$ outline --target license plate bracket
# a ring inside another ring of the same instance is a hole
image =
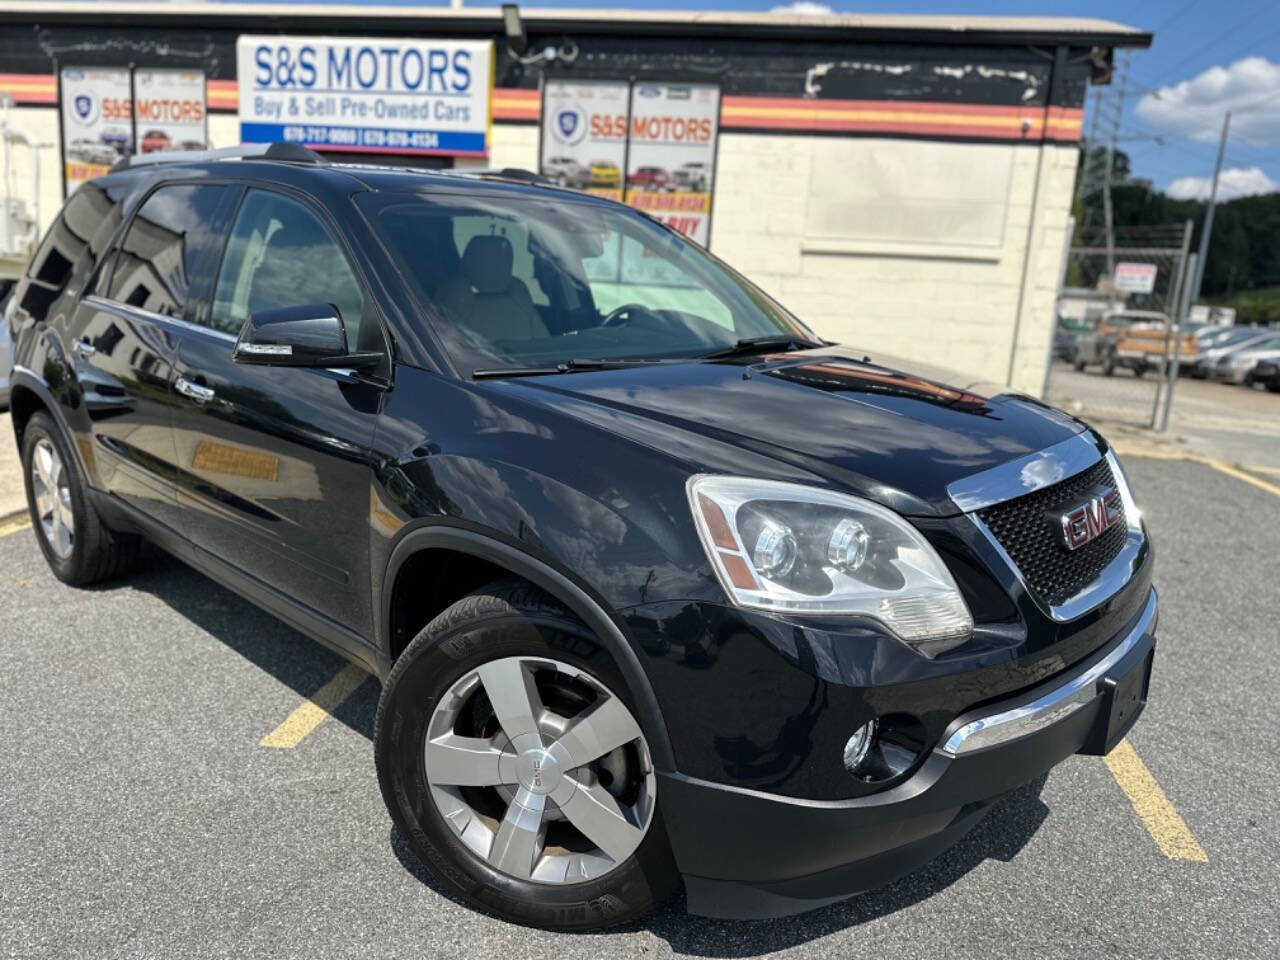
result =
[[[1106,755],[1123,739],[1141,714],[1147,701],[1155,644],[1154,637],[1144,636],[1141,642],[1098,682],[1097,686],[1100,702],[1094,727],[1081,753],[1092,755]]]

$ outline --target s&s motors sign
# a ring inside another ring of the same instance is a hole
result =
[[[242,142],[292,142],[323,150],[379,153],[475,155],[487,154],[493,67],[493,42],[315,37],[250,36],[241,36],[236,47],[240,129]]]

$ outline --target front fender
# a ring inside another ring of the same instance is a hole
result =
[[[595,597],[565,573],[514,544],[495,536],[446,522],[436,522],[407,530],[398,539],[389,559],[381,593],[381,624],[390,624],[395,581],[401,568],[416,552],[428,549],[446,549],[468,554],[493,563],[535,584],[562,602],[590,628],[613,657],[634,696],[655,766],[662,771],[674,771],[674,755],[663,716],[652,687],[632,644],[620,626]]]

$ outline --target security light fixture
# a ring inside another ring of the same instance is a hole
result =
[[[518,4],[503,4],[501,7],[504,29],[509,48],[515,55],[521,55],[528,49],[528,39],[521,20]]]

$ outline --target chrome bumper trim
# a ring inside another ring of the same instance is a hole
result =
[[[1012,741],[1044,729],[1062,720],[1094,701],[1099,695],[1096,684],[1139,643],[1143,637],[1154,629],[1157,612],[1156,592],[1152,589],[1139,619],[1120,643],[1102,659],[1083,672],[1028,703],[967,722],[952,733],[939,749],[943,754],[953,757]]]

